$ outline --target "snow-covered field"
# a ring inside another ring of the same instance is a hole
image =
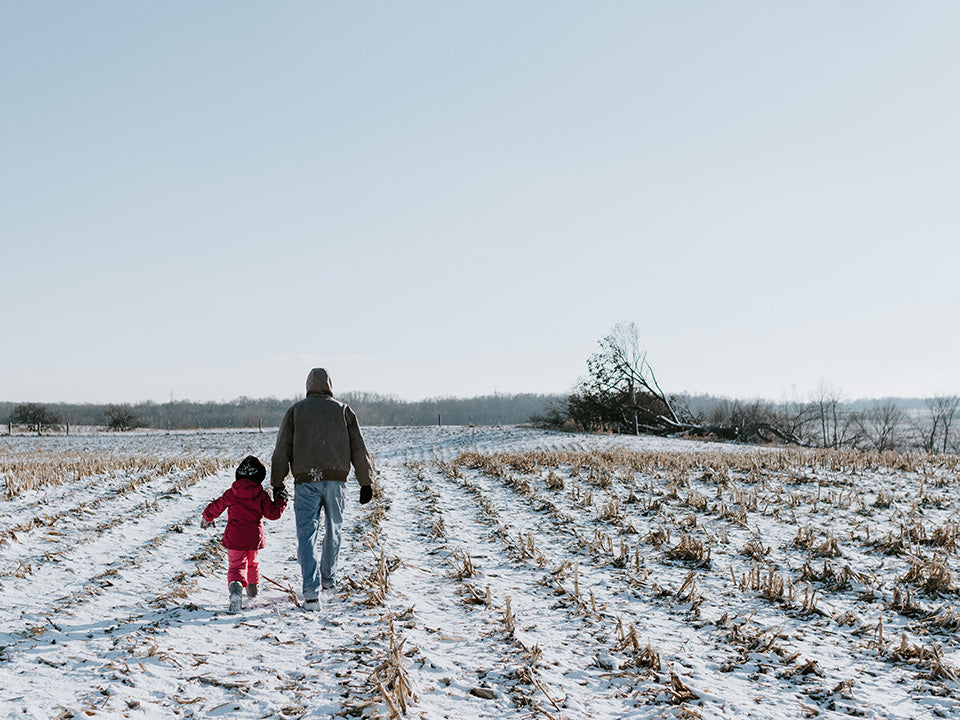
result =
[[[238,460],[250,452],[269,462],[275,433],[247,431],[0,437],[0,714],[4,717],[473,718],[642,718],[955,717],[960,710],[957,569],[958,466],[954,459],[788,451],[644,438],[558,434],[519,428],[368,428],[364,432],[378,464],[380,490],[374,503],[360,507],[351,477],[338,594],[317,614],[298,608],[299,574],[292,504],[279,522],[267,522],[267,547],[261,552],[262,594],[238,615],[226,614],[225,555],[218,543],[225,519],[213,530],[200,530],[200,510],[229,486]]]

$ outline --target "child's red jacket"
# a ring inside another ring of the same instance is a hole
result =
[[[229,514],[222,542],[225,548],[235,550],[256,550],[264,547],[265,537],[262,518],[273,520],[279,519],[286,506],[285,501],[276,501],[270,498],[261,485],[247,478],[240,478],[219,498],[211,502],[203,511],[203,519],[210,522],[222,514],[225,508]]]

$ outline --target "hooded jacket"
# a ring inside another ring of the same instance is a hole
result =
[[[330,480],[346,481],[352,464],[361,487],[371,485],[374,477],[373,461],[366,448],[356,415],[348,405],[333,398],[332,380],[324,368],[315,368],[309,373],[306,384],[307,397],[289,407],[280,425],[275,449],[271,461],[271,486],[281,486],[290,471],[297,483]]]
[[[228,518],[222,541],[224,548],[235,550],[253,550],[263,548],[265,543],[265,536],[262,518],[273,520],[279,519],[286,506],[286,502],[271,499],[260,484],[248,478],[238,478],[223,495],[209,504],[202,513],[204,520],[211,522],[227,510]]]

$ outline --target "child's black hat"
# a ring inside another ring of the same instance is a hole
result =
[[[258,484],[262,484],[266,476],[266,469],[259,459],[252,455],[244,458],[241,462],[236,471],[235,476],[238,479],[244,478],[252,480]]]

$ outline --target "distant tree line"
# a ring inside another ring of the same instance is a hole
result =
[[[812,447],[908,451],[960,454],[960,395],[946,395],[924,398],[846,401],[838,391],[822,385],[811,400],[775,403],[767,400],[742,400],[680,394],[668,395],[663,391],[640,343],[636,325],[619,323],[599,343],[599,350],[587,360],[588,374],[569,395],[521,394],[497,394],[467,398],[438,398],[409,402],[390,396],[357,392],[338,396],[353,407],[363,425],[509,425],[526,423],[563,430],[689,437],[756,443],[786,443]],[[113,430],[277,427],[294,399],[242,397],[228,402],[147,402],[131,405],[0,403],[0,420],[9,427],[38,433],[80,426],[102,426]]]
[[[533,417],[542,415],[551,404],[561,400],[561,395],[529,394],[497,394],[465,398],[438,398],[409,402],[386,396],[367,393],[347,393],[343,397],[355,411],[363,424],[396,426],[413,425],[507,425],[529,423]]]
[[[243,397],[227,402],[201,402],[179,401],[167,403],[144,402],[135,404],[0,403],[0,420],[7,428],[36,433],[69,431],[70,426],[97,426],[120,431],[141,428],[160,429],[233,428],[277,427],[295,398],[281,399],[274,398],[258,399]],[[349,403],[357,413],[362,425],[495,425],[528,423],[533,416],[542,415],[551,404],[560,401],[563,396],[538,394],[497,394],[467,398],[439,398],[410,402],[387,396],[368,393],[345,393],[338,398]]]
[[[681,398],[691,408],[690,417],[708,426],[751,427],[764,424],[784,428],[804,446],[841,449],[913,451],[947,454],[960,454],[960,433],[957,426],[960,419],[960,396],[946,395],[924,398],[885,398],[870,400],[844,401],[837,392],[820,390],[813,399],[803,402],[776,402],[761,400],[745,401],[706,397]]]
[[[661,388],[639,340],[636,325],[619,323],[598,344],[600,349],[587,360],[588,373],[572,393],[535,420],[540,426],[583,431],[694,437],[754,443],[785,443],[814,447],[909,451],[960,454],[960,433],[957,428],[960,411],[960,395],[945,395],[921,399],[882,399],[845,402],[838,391],[823,385],[809,401],[776,403],[764,400],[732,400],[708,396],[668,395]]]

